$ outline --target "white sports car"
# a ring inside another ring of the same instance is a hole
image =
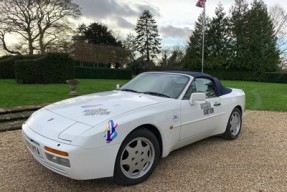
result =
[[[181,147],[210,136],[221,135],[227,139],[233,140],[238,137],[242,124],[242,118],[245,106],[245,94],[242,90],[223,87],[219,80],[207,74],[192,72],[147,72],[139,75],[121,87],[116,90],[82,96],[58,102],[45,107],[34,113],[22,126],[23,136],[30,151],[36,160],[49,169],[62,175],[75,179],[82,180],[109,177],[113,177],[116,182],[125,185],[130,185],[142,182],[152,174],[160,158],[165,157],[172,151]]]

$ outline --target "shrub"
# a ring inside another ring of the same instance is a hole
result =
[[[235,71],[219,70],[216,70],[212,71],[205,71],[205,73],[207,73],[222,80],[230,80],[247,81],[258,81],[259,75],[254,74],[253,72],[243,71]]]
[[[0,63],[0,79],[13,79],[15,78],[14,65],[14,58],[12,57],[3,57],[5,58],[1,58]]]
[[[68,54],[56,53],[48,53],[37,59],[33,59],[17,60],[15,63],[15,67],[16,79],[18,83],[30,84],[41,83],[45,84],[54,83],[65,83],[66,80],[74,78],[74,62],[72,58]]]
[[[132,74],[131,70],[123,69],[97,68],[91,68],[75,67],[75,77],[81,79],[130,79],[132,78]]]
[[[282,73],[278,72],[267,72],[269,73],[264,73],[260,79],[260,81],[265,82],[280,83],[287,83],[287,73],[285,72],[286,73],[280,72]]]
[[[23,59],[34,59],[39,57],[39,55],[28,55],[26,56],[19,55],[15,56],[3,56],[0,60],[0,79],[15,79],[15,61]]]

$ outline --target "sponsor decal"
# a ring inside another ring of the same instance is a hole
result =
[[[204,103],[200,104],[202,111],[203,109],[203,114],[206,115],[208,115],[214,113],[214,108],[211,107],[211,103],[209,102]]]
[[[173,121],[176,122],[177,122],[179,118],[176,112],[173,116]]]
[[[105,138],[107,143],[109,143],[113,141],[117,136],[117,134],[116,129],[118,128],[118,124],[115,124],[113,120],[110,120],[106,125],[106,127],[104,131],[104,135],[105,133],[104,138]]]
[[[206,115],[214,113],[214,108],[207,108],[209,109],[204,109],[203,111],[204,115]]]
[[[86,116],[102,116],[109,115],[111,112],[107,109],[99,108],[97,109],[87,109],[83,111],[85,117]]]
[[[95,105],[86,105],[80,107],[82,108],[90,108],[102,106],[102,104],[97,104]]]

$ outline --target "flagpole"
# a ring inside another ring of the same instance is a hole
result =
[[[205,37],[205,10],[206,6],[205,4],[207,3],[204,3],[203,8],[203,14],[202,29],[202,67],[201,71],[203,74],[204,69],[203,71],[204,67],[204,51]]]

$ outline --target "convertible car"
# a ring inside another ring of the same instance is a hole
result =
[[[28,148],[36,160],[49,169],[55,172],[73,179],[82,180],[111,177],[120,184],[131,185],[142,182],[152,174],[160,158],[166,157],[171,151],[208,137],[218,135],[230,140],[236,139],[240,133],[245,105],[245,94],[242,90],[224,87],[219,80],[207,74],[194,72],[146,72],[139,75],[124,85],[115,90],[106,92],[92,94],[69,99],[49,105],[35,112],[22,126],[23,138]]]

